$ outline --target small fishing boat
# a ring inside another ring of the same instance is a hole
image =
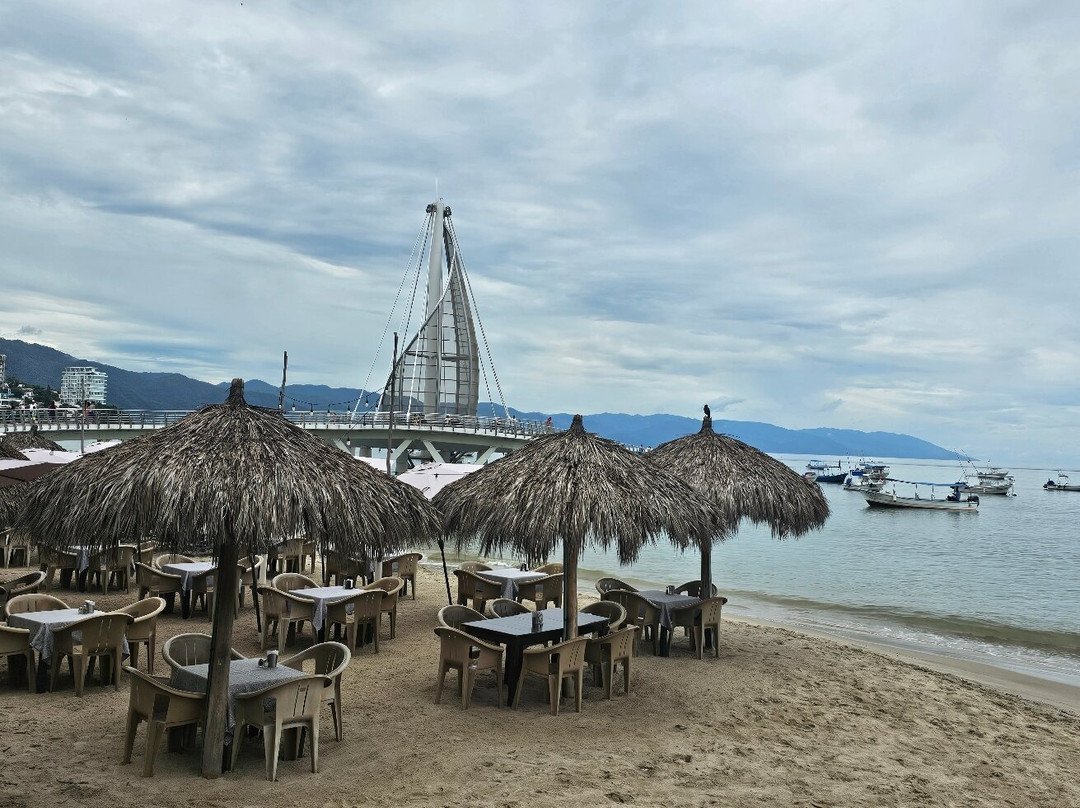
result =
[[[960,493],[965,484],[911,483],[916,486],[913,496],[901,496],[896,494],[895,485],[891,491],[865,491],[864,493],[868,506],[880,508],[900,508],[920,510],[941,510],[971,512],[977,512],[980,502],[978,495]],[[948,487],[952,492],[944,498],[937,498],[934,493],[935,487]],[[931,491],[929,499],[919,496],[918,485],[930,486]]]
[[[843,471],[839,460],[835,467],[819,460],[812,460],[807,465],[807,475],[812,472],[815,476],[814,478],[816,482],[821,483],[842,484],[845,480],[847,473]]]
[[[965,479],[960,482],[965,483],[965,489],[967,493],[1011,496],[1014,483],[1014,478],[1007,470],[996,467],[989,467],[981,470],[976,468],[972,464],[972,471],[964,474]]]
[[[843,490],[862,492],[880,491],[884,486],[890,470],[887,465],[876,463],[868,463],[864,462],[852,468],[846,476],[843,482]]]
[[[1049,479],[1043,486],[1044,490],[1065,491],[1080,491],[1080,485],[1071,484],[1068,475],[1063,473],[1058,473],[1057,480]]]

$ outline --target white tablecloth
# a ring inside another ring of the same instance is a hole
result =
[[[181,575],[182,579],[182,591],[186,592],[190,590],[191,580],[194,576],[216,568],[216,564],[212,562],[183,562],[179,563],[164,564],[160,567],[162,571],[170,574]],[[213,579],[212,575],[207,582],[212,585]]]
[[[312,623],[316,632],[322,629],[325,621],[328,603],[339,600],[362,591],[358,588],[348,589],[342,586],[321,587],[290,590],[293,595],[313,601],[315,605]]]
[[[54,637],[52,629],[61,628],[92,615],[80,614],[78,608],[73,609],[53,610],[13,614],[8,617],[8,626],[29,629],[32,635],[31,647],[37,651],[42,662],[51,661]],[[126,636],[123,645],[123,652],[126,656],[129,652]],[[92,614],[100,615],[105,613],[97,610]],[[76,632],[74,638],[77,642],[80,638]]]
[[[486,570],[477,572],[478,576],[495,581],[502,584],[502,597],[513,600],[517,598],[519,584],[524,583],[546,577],[546,573],[531,571],[524,571],[514,568]]]

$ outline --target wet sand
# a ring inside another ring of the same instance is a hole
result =
[[[600,688],[587,686],[583,713],[575,714],[568,699],[559,717],[549,716],[544,683],[531,680],[517,710],[497,709],[493,676],[481,677],[468,712],[457,706],[452,674],[441,705],[434,704],[438,641],[432,630],[446,594],[440,577],[422,569],[418,599],[400,602],[397,639],[385,639],[377,656],[369,647],[357,652],[343,679],[345,740],[335,742],[328,710],[324,711],[319,772],[311,775],[307,759],[280,762],[276,784],[265,781],[261,741],[247,740],[236,771],[214,781],[199,778],[199,752],[159,753],[154,779],[141,778],[145,730],[137,736],[133,764],[121,765],[127,698],[126,680],[119,692],[91,681],[83,698],[75,698],[66,669],[56,693],[32,695],[9,684],[6,666],[0,665],[0,806],[335,806],[598,806],[614,804],[704,806],[1080,805],[1080,706],[1075,693],[1031,683],[986,680],[980,671],[933,669],[941,660],[915,660],[772,626],[725,620],[719,659],[698,660],[679,636],[670,658],[636,657],[630,695],[605,701]],[[238,617],[234,645],[244,655],[260,656],[250,600]],[[210,630],[201,613],[187,621],[168,616],[160,622],[158,644],[173,633]],[[127,604],[135,594],[97,594],[99,608]],[[76,605],[84,596],[62,590],[54,593]],[[311,642],[308,634],[285,656]]]

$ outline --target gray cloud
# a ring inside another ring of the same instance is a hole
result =
[[[171,369],[216,382],[237,375],[274,378],[284,348],[298,382],[376,386],[369,369],[435,179],[454,216],[508,402],[526,409],[697,413],[703,400],[729,418],[907,432],[984,456],[1062,463],[1061,447],[1075,445],[1076,304],[1077,130],[1080,13],[1069,3],[1016,7],[753,4],[476,6],[294,7],[147,3],[125,16],[105,4],[56,2],[0,9],[0,266],[6,286],[0,309],[11,333],[35,334],[71,353],[144,370]]]

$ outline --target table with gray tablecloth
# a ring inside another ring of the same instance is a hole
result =
[[[501,568],[490,570],[483,570],[475,573],[480,577],[494,581],[502,585],[502,597],[513,600],[517,599],[519,584],[525,583],[547,577],[548,573],[510,568]]]
[[[162,572],[181,576],[181,584],[182,592],[186,592],[190,591],[191,583],[192,578],[199,574],[215,569],[217,565],[212,562],[182,562],[180,563],[170,563],[161,565]],[[212,585],[214,577],[210,576],[208,583]]]
[[[364,590],[358,588],[348,589],[343,586],[327,586],[323,587],[307,588],[291,590],[291,594],[314,602],[312,625],[316,631],[321,631],[324,625],[329,603],[343,599]]]
[[[229,676],[229,689],[225,739],[227,743],[231,742],[235,725],[235,701],[238,696],[258,691],[278,683],[304,676],[304,672],[279,664],[273,668],[260,666],[258,658],[231,660]],[[174,668],[171,680],[172,686],[178,689],[198,693],[206,693],[208,677],[208,663]]]
[[[32,636],[31,647],[37,651],[42,662],[51,661],[54,637],[53,629],[62,628],[90,616],[100,616],[106,613],[98,610],[91,615],[80,613],[78,608],[51,610],[11,614],[8,618],[8,626],[29,629]],[[126,636],[123,645],[123,651],[126,656],[129,650]],[[82,640],[77,632],[72,637],[77,642]]]
[[[678,608],[701,603],[701,598],[682,594],[670,594],[662,590],[644,590],[637,593],[658,607],[660,611],[660,623],[661,627],[670,631],[672,627],[672,610]]]

